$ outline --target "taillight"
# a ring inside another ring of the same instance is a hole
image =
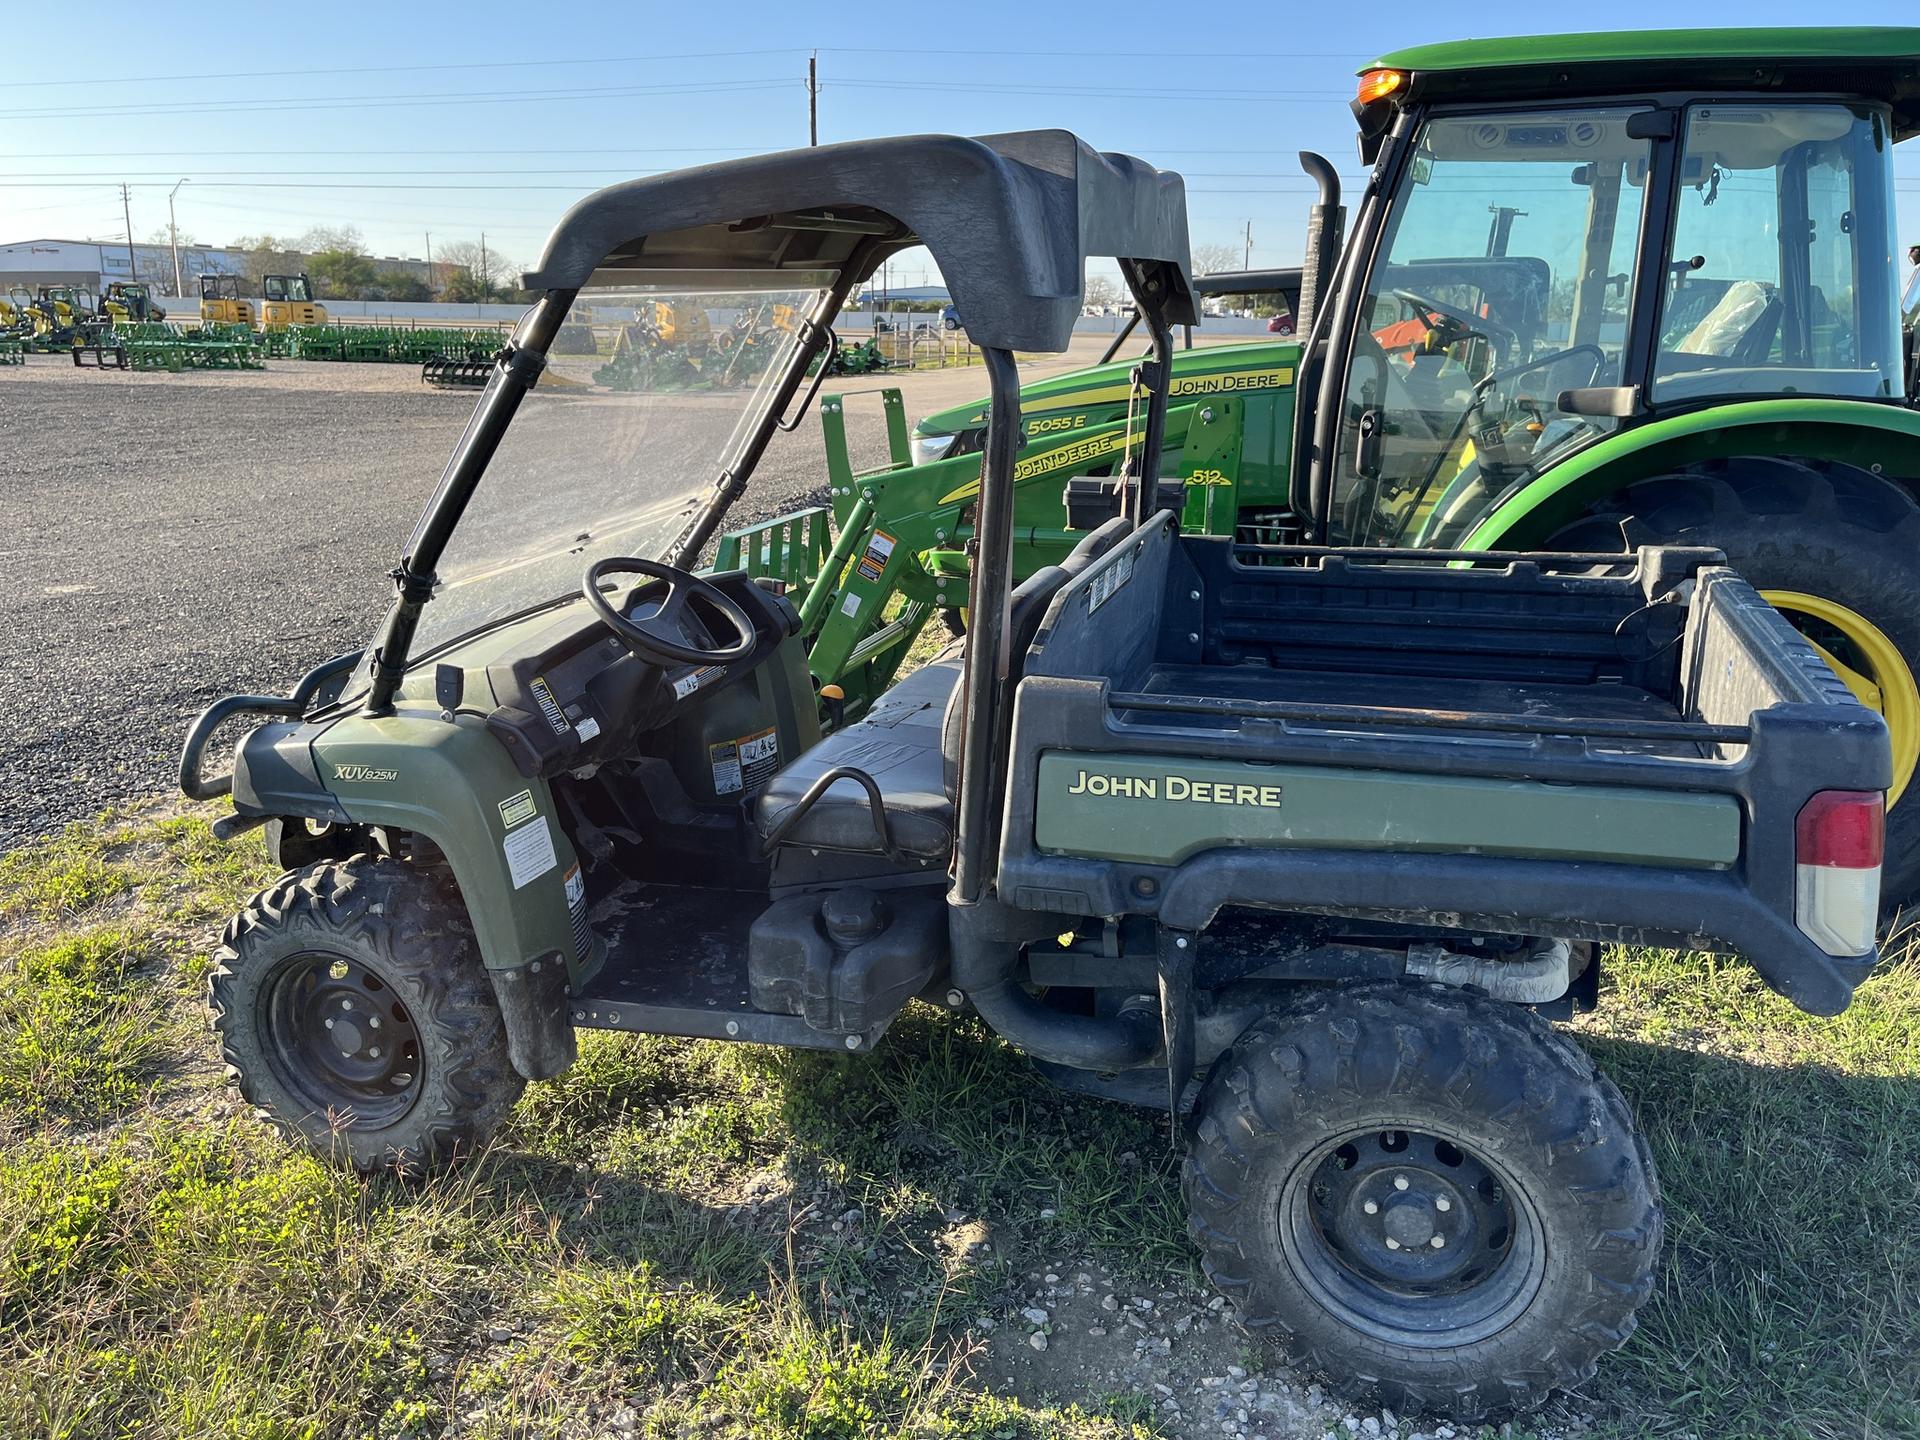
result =
[[[1796,925],[1826,953],[1837,957],[1862,955],[1872,949],[1876,935],[1885,827],[1884,797],[1881,792],[1826,791],[1815,794],[1796,817]]]

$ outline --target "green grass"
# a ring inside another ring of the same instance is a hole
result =
[[[221,918],[268,875],[256,841],[220,846],[199,814],[155,809],[72,830],[0,862],[0,1435],[218,1437],[554,1436],[632,1406],[639,1434],[761,1437],[986,1436],[1086,1440],[1157,1433],[1139,1396],[1044,1405],[990,1393],[969,1323],[1038,1262],[1090,1255],[1142,1280],[1193,1273],[1164,1121],[1056,1092],[979,1024],[915,1007],[874,1055],[852,1058],[591,1034],[566,1078],[531,1088],[498,1147],[462,1171],[427,1182],[357,1181],[279,1145],[223,1092],[196,1010],[206,947]],[[1560,1415],[1593,1415],[1598,1437],[1920,1437],[1920,960],[1888,965],[1844,1017],[1817,1021],[1771,996],[1744,965],[1642,952],[1610,957],[1605,1008],[1576,1031],[1632,1099],[1665,1182],[1670,1238],[1660,1286],[1634,1339]]]

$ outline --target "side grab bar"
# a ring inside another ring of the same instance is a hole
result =
[[[307,673],[288,696],[232,695],[216,701],[200,712],[189,729],[180,758],[179,787],[190,800],[210,800],[231,793],[232,773],[208,780],[200,773],[204,747],[219,726],[236,715],[250,713],[297,719],[303,717],[313,699],[326,683],[355,666],[364,652],[355,651],[336,656]]]
[[[907,864],[907,858],[894,842],[878,785],[868,773],[854,766],[835,766],[821,775],[811,784],[791,810],[763,841],[763,853],[771,855],[834,783],[849,779],[860,785],[866,793],[876,832],[880,851],[897,864]]]

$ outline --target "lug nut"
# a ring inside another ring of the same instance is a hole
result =
[[[1430,1244],[1434,1249],[1444,1248],[1445,1244],[1445,1236],[1436,1233],[1430,1240]]]
[[[1451,1201],[1447,1198],[1443,1196],[1436,1198],[1435,1205],[1437,1210],[1442,1213],[1448,1212],[1452,1209]]]
[[[343,998],[342,1003],[343,1010],[351,1011],[352,1007],[351,1000]]]
[[[331,1018],[325,1019],[325,1028],[332,1030],[335,1026],[335,1021]]]
[[[1377,1214],[1379,1210],[1379,1206],[1377,1202],[1369,1200],[1363,1203],[1364,1214],[1371,1215]]]
[[[371,1016],[369,1019],[370,1028],[377,1029],[381,1027],[381,1022],[378,1016]]]
[[[377,1046],[371,1048],[369,1052],[371,1058],[379,1058],[380,1054],[380,1050]]]
[[[1385,1242],[1388,1249],[1398,1251],[1401,1247],[1400,1243],[1395,1239],[1391,1237],[1387,1237]]]
[[[1396,1175],[1393,1180],[1394,1188],[1398,1191],[1405,1191],[1409,1188],[1410,1182],[1404,1175]]]

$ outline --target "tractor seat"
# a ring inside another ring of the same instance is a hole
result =
[[[878,699],[864,717],[824,738],[771,780],[756,802],[755,823],[763,840],[781,826],[819,776],[842,765],[866,772],[878,785],[895,845],[914,859],[946,863],[953,844],[956,754],[942,755],[957,746],[960,685],[965,641],[957,640]],[[784,844],[872,854],[881,848],[866,791],[853,780],[835,781],[785,836]],[[1061,587],[1132,530],[1131,522],[1119,517],[1089,534],[1061,564],[1041,568],[1014,590],[1010,604],[1010,649],[1018,664],[1053,598]]]

